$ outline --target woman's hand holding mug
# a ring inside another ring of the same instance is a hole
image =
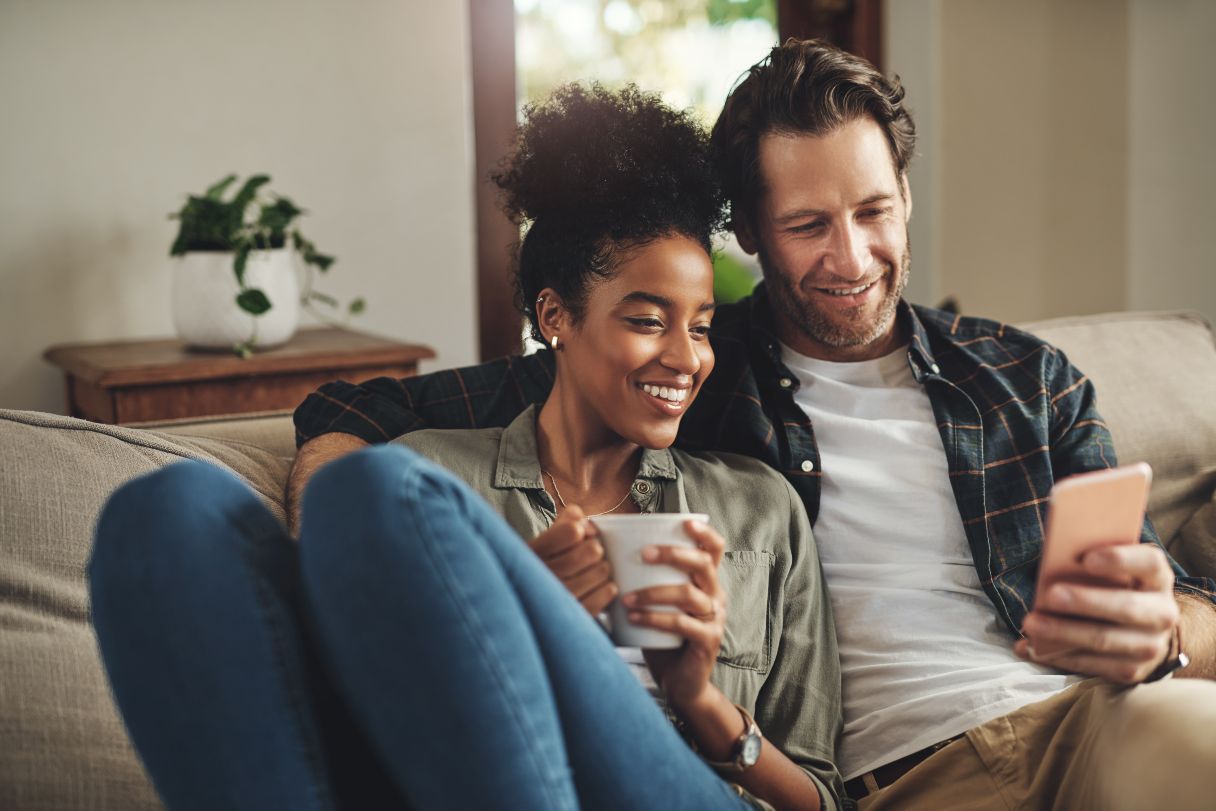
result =
[[[608,562],[596,528],[586,517],[579,507],[572,505],[558,513],[553,525],[528,542],[531,548],[592,616],[597,616],[606,609],[619,592],[611,577],[611,568]]]
[[[726,621],[726,595],[719,582],[718,571],[725,544],[721,536],[706,524],[697,520],[684,521],[685,532],[697,545],[692,548],[662,545],[649,546],[642,550],[642,559],[649,564],[665,564],[686,573],[690,581],[680,585],[653,586],[626,594],[622,597],[631,623],[676,634],[685,640],[682,646],[673,650],[645,649],[644,656],[657,682],[662,687],[669,703],[676,709],[693,705],[709,686],[709,679],[721,645]],[[654,606],[671,606],[677,611],[653,611]]]

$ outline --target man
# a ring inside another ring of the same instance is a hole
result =
[[[1115,464],[1111,439],[1094,406],[1094,388],[1059,351],[1032,336],[990,321],[952,316],[901,301],[910,266],[906,225],[913,205],[906,174],[916,134],[899,86],[859,59],[819,42],[790,42],[773,50],[730,95],[712,135],[740,244],[761,259],[765,282],[748,300],[719,308],[712,327],[717,368],[681,425],[681,445],[751,454],[782,471],[797,489],[812,520],[835,611],[844,678],[845,728],[840,748],[841,770],[861,808],[921,807],[1203,808],[1215,803],[1216,685],[1201,679],[1159,681],[1189,655],[1192,664],[1178,676],[1216,675],[1216,619],[1212,582],[1188,577],[1165,555],[1146,521],[1141,544],[1089,553],[1083,566],[1108,586],[1061,584],[1034,594],[1047,496],[1055,480]],[[295,413],[301,451],[289,487],[297,494],[313,469],[335,455],[418,428],[502,425],[549,389],[551,360],[546,352],[413,379],[326,386]]]

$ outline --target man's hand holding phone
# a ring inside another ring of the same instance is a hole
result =
[[[1151,474],[1147,465],[1140,464],[1073,477],[1060,483],[1053,491],[1035,604],[1022,626],[1025,638],[1015,643],[1015,652],[1021,657],[1064,670],[1126,684],[1142,682],[1169,656],[1180,612],[1173,594],[1174,574],[1163,551],[1155,545],[1139,543]]]

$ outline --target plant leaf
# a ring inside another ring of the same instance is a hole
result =
[[[249,178],[244,184],[233,200],[231,204],[238,213],[238,222],[240,215],[244,214],[245,209],[254,198],[259,187],[268,183],[272,179],[267,175],[256,175]]]
[[[366,303],[364,298],[358,297],[351,301],[348,306],[349,315],[359,315],[366,311]]]
[[[252,247],[251,245],[246,243],[240,246],[236,253],[234,263],[234,270],[237,282],[239,287],[244,291],[245,285],[244,278],[248,257]]]
[[[310,298],[314,300],[319,301],[329,306],[336,308],[339,303],[337,299],[332,296],[323,293],[319,291],[312,291],[310,294]]]
[[[313,265],[323,272],[327,271],[335,261],[334,257],[310,251],[304,255],[305,262]]]
[[[191,195],[180,211],[170,217],[180,220],[179,232],[170,250],[170,255],[180,255],[190,251],[200,251],[229,250],[233,249],[234,230],[232,226],[229,205],[218,201]]]
[[[216,202],[220,201],[224,192],[237,178],[237,174],[230,174],[223,179],[209,187],[204,194],[206,198]]]
[[[268,298],[262,290],[255,288],[250,288],[242,291],[236,296],[236,302],[241,309],[255,316],[261,315],[271,309],[271,304]]]
[[[286,229],[297,216],[303,212],[285,198],[278,198],[272,205],[262,207],[257,222],[258,226],[268,230],[276,240],[281,241],[285,238]]]

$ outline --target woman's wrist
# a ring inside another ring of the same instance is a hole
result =
[[[696,695],[674,699],[668,695],[668,705],[680,720],[699,752],[707,759],[713,761],[724,761],[732,757],[736,743],[744,731],[744,722],[737,708],[717,687],[707,683]]]

